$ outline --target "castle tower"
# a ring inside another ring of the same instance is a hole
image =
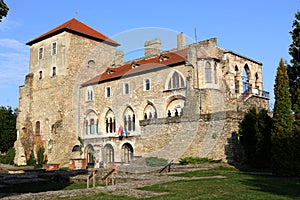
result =
[[[17,123],[18,137],[15,145],[16,151],[15,163],[21,165],[26,163],[25,158],[29,158],[31,151],[37,152],[39,148],[44,147],[45,151],[44,155],[47,157],[48,163],[58,162],[62,166],[68,163],[72,153],[73,146],[79,143],[76,122],[77,102],[76,97],[80,83],[89,79],[99,73],[103,72],[108,63],[111,63],[114,57],[115,48],[119,44],[101,33],[93,29],[73,18],[57,27],[26,43],[30,48],[30,55],[29,72],[25,80],[25,85],[20,86],[20,90],[19,105]]]

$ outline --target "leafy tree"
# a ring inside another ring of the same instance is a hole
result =
[[[16,133],[16,119],[17,115],[15,111],[10,107],[5,107],[1,106],[0,109],[0,152],[6,152],[13,146],[17,136]]]
[[[8,6],[5,4],[3,0],[0,0],[0,22],[1,22],[3,17],[6,17],[9,10]]]
[[[294,171],[294,147],[293,143],[294,139],[293,134],[293,122],[292,105],[290,97],[289,89],[289,85],[287,72],[287,68],[284,63],[281,58],[277,71],[274,88],[275,100],[273,115],[273,124],[271,133],[272,135],[272,170],[274,174],[281,175],[293,175]]]
[[[241,122],[239,126],[239,134],[241,139],[241,143],[244,149],[246,158],[248,163],[251,167],[258,168],[270,168],[271,148],[271,132],[272,120],[267,111],[263,109],[257,113],[256,108],[251,108],[245,115],[244,119]]]
[[[10,148],[7,152],[6,155],[0,155],[0,163],[13,165],[14,164],[15,150],[14,148]]]

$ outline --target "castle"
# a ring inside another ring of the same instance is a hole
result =
[[[100,163],[129,163],[135,158],[151,156],[173,160],[189,156],[207,157],[213,159],[221,159],[228,162],[237,159],[234,154],[237,138],[238,124],[247,110],[252,106],[268,109],[269,98],[268,93],[263,90],[262,63],[232,51],[218,47],[216,37],[187,45],[184,33],[177,34],[177,49],[161,52],[161,41],[157,39],[145,42],[145,57],[124,63],[124,52],[115,50],[120,44],[74,18],[28,42],[30,49],[29,73],[25,76],[25,84],[20,89],[17,123],[17,135],[15,164],[24,165],[32,152],[36,153],[41,146],[45,148],[44,157],[51,163],[57,163],[66,167],[72,158],[85,158],[89,164],[96,166]]]

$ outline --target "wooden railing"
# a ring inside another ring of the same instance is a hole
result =
[[[93,170],[92,174],[90,174],[87,178],[87,188],[89,188],[90,179],[92,178],[93,180],[93,189],[95,186],[96,182],[95,178],[97,171],[98,170],[94,171]]]
[[[171,167],[173,160],[170,161],[170,162],[159,171],[159,173],[162,173],[167,167],[168,169],[167,173],[168,172],[172,171],[171,170]]]
[[[113,186],[115,183],[115,179],[114,174],[117,173],[117,169],[116,168],[112,168],[106,175],[102,177],[102,180],[105,180],[106,184],[106,187],[108,185],[109,181],[108,179],[110,175],[112,175],[111,182]]]

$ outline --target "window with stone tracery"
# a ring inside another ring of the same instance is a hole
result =
[[[174,71],[172,75],[168,81],[168,85],[167,88],[168,90],[177,89],[184,88],[185,86],[185,82],[183,76],[176,71]]]

